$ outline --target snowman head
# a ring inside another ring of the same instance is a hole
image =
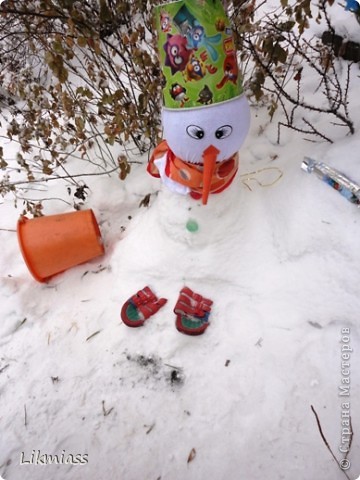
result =
[[[211,146],[215,146],[218,151],[216,162],[221,162],[231,158],[239,149],[243,143],[248,133],[250,121],[250,110],[246,97],[242,95],[232,100],[206,107],[187,109],[163,109],[162,118],[164,137],[173,153],[184,161],[189,163],[200,164],[204,163],[203,153]]]

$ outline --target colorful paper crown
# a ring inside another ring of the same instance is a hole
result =
[[[241,95],[243,91],[242,84],[238,68],[233,34],[230,24],[220,0],[179,0],[168,4],[160,5],[155,8],[159,57],[165,83],[163,94],[164,107],[170,109],[199,107],[218,103],[230,100]]]

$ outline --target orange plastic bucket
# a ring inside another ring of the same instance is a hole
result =
[[[104,254],[104,247],[99,228],[93,210],[85,210],[68,213],[41,217],[30,219],[24,216],[20,217],[17,227],[18,240],[23,257],[28,268],[34,278],[40,282],[44,282],[54,275]]]

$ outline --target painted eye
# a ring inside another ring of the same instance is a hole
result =
[[[233,129],[232,128],[230,125],[226,125],[217,129],[215,133],[215,137],[218,139],[223,139],[229,137],[231,134]]]
[[[197,140],[202,140],[200,139],[204,138],[205,134],[204,130],[200,127],[195,125],[189,125],[186,130],[189,136]]]
[[[194,41],[198,42],[200,39],[200,35],[198,33],[194,33],[193,38]]]
[[[170,50],[171,55],[174,57],[176,57],[178,53],[178,48],[176,46],[172,46]]]

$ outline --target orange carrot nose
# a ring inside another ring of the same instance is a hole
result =
[[[220,152],[215,146],[211,145],[206,149],[205,149],[202,156],[204,161],[203,180],[203,188],[202,201],[203,205],[206,205],[210,191],[212,179],[215,168],[217,156]]]

